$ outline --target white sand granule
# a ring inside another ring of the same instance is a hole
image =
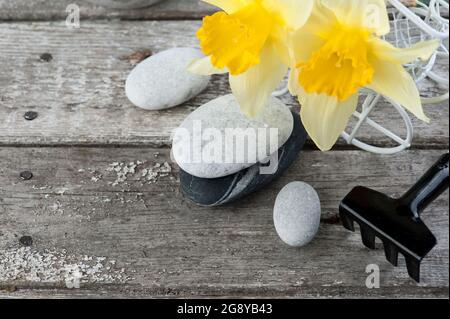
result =
[[[115,269],[116,262],[103,257],[79,256],[68,254],[66,250],[37,252],[30,247],[22,247],[0,251],[0,283],[22,282],[57,283],[65,283],[68,288],[79,288],[79,284],[88,283],[125,283],[133,279],[126,274],[124,269]]]

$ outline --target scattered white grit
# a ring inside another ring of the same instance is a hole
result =
[[[143,164],[143,162],[137,161],[138,162],[134,162],[128,163],[129,164],[123,163],[115,162],[109,165],[108,171],[112,172],[116,172],[117,176],[116,180],[112,183],[113,186],[117,186],[117,185],[126,181],[129,175],[135,174],[138,166]]]
[[[42,186],[32,185],[32,188],[35,190],[45,190],[50,189],[53,187],[48,185]]]
[[[64,212],[64,210],[60,201],[57,200],[51,207],[52,210],[54,214],[63,214]]]
[[[160,163],[156,163],[153,167],[143,168],[142,167],[146,162],[136,161],[138,162],[123,163],[115,162],[109,165],[107,171],[116,173],[116,180],[112,182],[112,186],[116,186],[125,182],[132,176],[139,172],[141,174],[140,178],[144,178],[148,183],[154,183],[158,181],[160,177],[165,177],[169,176],[172,171],[172,168],[168,162]]]
[[[151,168],[145,168],[142,172],[142,177],[146,179],[149,183],[153,183],[157,182],[160,177],[167,177],[172,172],[172,168],[168,162],[162,163],[164,164],[157,163]]]
[[[65,187],[62,188],[57,190],[56,193],[59,195],[64,195],[69,189]]]
[[[108,260],[104,257],[79,256],[68,254],[66,250],[37,252],[30,247],[21,247],[0,251],[0,282],[22,281],[46,283],[64,283],[70,288],[79,288],[79,284],[88,283],[125,283],[133,279],[125,273],[125,269],[116,269],[114,260]]]
[[[100,181],[103,177],[103,175],[99,172],[96,170],[89,168],[88,171],[92,176],[91,175],[91,180],[92,182],[96,182]],[[84,169],[82,169],[83,171],[84,173]]]

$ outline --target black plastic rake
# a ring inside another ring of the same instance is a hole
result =
[[[383,242],[386,258],[393,266],[398,266],[399,253],[404,255],[409,275],[416,281],[420,283],[420,266],[422,261],[437,243],[436,238],[421,219],[420,215],[425,209],[431,203],[449,188],[449,153],[441,157],[437,163],[404,195],[398,199],[394,199],[376,191],[363,187],[357,187],[350,192],[340,204],[340,214],[344,227],[355,232],[354,223],[359,224],[364,245],[370,249],[375,249],[375,240],[377,236]]]

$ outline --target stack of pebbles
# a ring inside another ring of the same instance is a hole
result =
[[[262,114],[254,118],[249,118],[242,114],[234,95],[227,95],[218,98],[200,107],[188,116],[176,131],[173,140],[172,156],[181,169],[180,175],[181,187],[184,194],[195,203],[204,206],[219,206],[236,200],[263,188],[279,176],[294,163],[307,138],[307,134],[301,122],[299,115],[290,111],[288,107],[277,98],[272,97]]]

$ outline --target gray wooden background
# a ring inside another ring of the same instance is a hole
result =
[[[445,297],[449,296],[449,206],[448,193],[433,204],[423,217],[438,238],[439,244],[423,263],[421,285],[408,278],[403,259],[395,269],[385,260],[383,250],[370,251],[363,247],[359,235],[344,231],[337,214],[339,201],[356,185],[365,185],[396,197],[410,187],[437,158],[449,149],[449,103],[424,107],[432,122],[430,126],[414,119],[415,135],[412,149],[393,156],[379,156],[360,151],[340,141],[332,152],[320,153],[310,141],[298,160],[281,178],[266,189],[236,203],[218,208],[201,208],[184,199],[179,190],[177,168],[170,160],[170,133],[194,108],[230,90],[225,76],[216,76],[206,91],[185,105],[163,112],[146,112],[131,105],[124,94],[124,82],[133,65],[148,54],[177,46],[198,46],[195,35],[203,15],[212,12],[213,8],[198,1],[169,0],[148,9],[120,11],[96,7],[82,0],[75,1],[81,7],[81,29],[69,31],[64,24],[66,7],[73,0],[0,0],[0,297],[203,297],[218,296],[251,297]],[[316,240],[306,248],[294,249],[286,246],[277,238],[272,221],[272,210],[276,194],[285,184],[295,180],[307,181],[318,190],[323,206],[322,224]],[[372,117],[394,131],[401,133],[399,118],[386,103]],[[381,270],[381,289],[366,289],[367,264],[378,264]],[[167,176],[161,174],[156,181],[148,181],[142,173],[156,164],[170,163],[173,171]],[[391,145],[390,141],[368,128],[360,135],[363,140],[382,146]],[[118,163],[135,164],[136,169],[121,180],[113,169]],[[422,95],[428,96],[445,91],[432,82],[421,84]],[[74,267],[82,271],[80,289],[71,289],[69,278]],[[448,75],[448,60],[440,60],[436,72]],[[24,120],[26,111],[39,112],[34,121]],[[33,179],[24,181],[20,177],[22,171],[32,171]],[[293,109],[300,107],[292,97],[283,99]],[[45,62],[41,56],[49,53],[53,59]]]

